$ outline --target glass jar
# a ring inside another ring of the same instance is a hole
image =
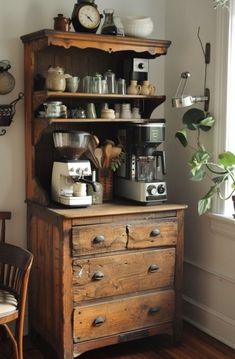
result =
[[[114,72],[111,71],[113,70],[108,69],[104,74],[104,78],[107,82],[108,92],[110,94],[115,94],[116,92],[116,76]]]
[[[102,26],[101,30],[101,34],[108,35],[116,35],[118,34],[118,30],[117,27],[114,22],[114,16],[113,18],[114,10],[112,9],[105,9],[103,12],[105,16],[103,25]]]

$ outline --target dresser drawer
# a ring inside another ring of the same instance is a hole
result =
[[[73,287],[74,301],[78,303],[79,301],[125,294],[152,289],[172,286],[174,280],[175,252],[175,248],[164,249],[146,250],[106,256],[86,259],[75,259],[73,262]]]
[[[178,231],[177,219],[174,220],[154,222],[144,222],[136,224],[128,224],[127,227],[128,239],[127,248],[143,248],[159,246],[170,245],[175,245],[177,241]]]
[[[122,299],[90,305],[78,307],[74,308],[74,316],[73,320],[74,326],[73,332],[75,342],[87,340],[135,330],[141,328],[145,328],[158,325],[162,323],[173,321],[174,311],[174,290],[167,290],[156,293],[151,293],[129,297]]]
[[[117,224],[118,225],[109,225],[106,224],[102,225],[78,226],[72,228],[72,254],[75,256],[98,253],[114,251],[119,250],[126,248],[127,238],[126,226]]]

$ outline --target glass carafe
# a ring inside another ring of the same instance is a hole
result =
[[[136,179],[137,181],[141,181],[150,182],[155,180],[156,178],[156,165],[154,156],[139,156],[136,161]]]
[[[101,34],[108,35],[116,35],[118,34],[118,30],[117,27],[114,22],[114,16],[113,18],[114,10],[112,9],[105,9],[103,12],[105,16],[103,25],[101,29]]]

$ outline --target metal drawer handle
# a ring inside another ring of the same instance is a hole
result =
[[[158,313],[160,311],[160,307],[158,306],[154,307],[150,307],[148,312],[150,315],[154,315]]]
[[[154,273],[158,271],[159,270],[159,266],[156,264],[151,264],[149,267],[148,271],[151,273]]]
[[[103,235],[99,235],[97,236],[93,239],[93,243],[97,244],[101,243],[105,241],[105,237]]]
[[[160,229],[156,228],[158,229],[153,229],[150,234],[151,237],[156,237],[160,235],[161,234]]]
[[[97,281],[101,280],[105,277],[104,276],[103,272],[99,271],[98,271],[96,272],[95,272],[92,278]]]
[[[97,327],[97,326],[101,326],[105,321],[105,318],[101,316],[99,316],[94,320],[93,325]]]

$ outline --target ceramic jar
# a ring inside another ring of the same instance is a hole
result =
[[[141,88],[140,94],[143,95],[154,95],[155,91],[155,86],[151,84],[148,80],[144,80],[142,85]]]
[[[66,85],[66,81],[63,68],[56,66],[58,67],[52,68],[54,67],[49,67],[46,80],[46,87],[48,90],[55,91],[61,91],[61,92],[65,91]]]
[[[115,111],[112,109],[104,109],[106,108],[102,109],[101,114],[101,118],[110,119],[115,119]]]
[[[141,88],[141,87],[136,80],[131,80],[130,84],[127,89],[127,94],[135,95],[140,94]]]
[[[125,103],[121,104],[121,110],[120,117],[124,119],[128,119],[132,118],[132,116],[131,107],[129,103]]]

